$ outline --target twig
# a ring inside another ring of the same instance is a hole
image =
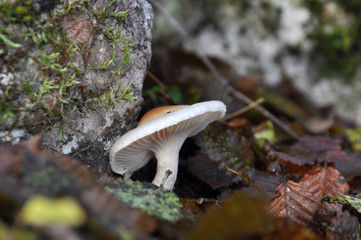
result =
[[[254,188],[259,192],[265,196],[266,196],[266,193],[259,188],[253,181],[244,171],[240,171],[240,172],[228,167],[226,164],[225,166],[224,166],[226,170],[232,173],[240,176],[244,180],[252,187]]]
[[[222,118],[217,121],[221,121],[220,122],[228,120],[243,114],[244,113],[254,108],[258,105],[264,102],[264,98],[262,97],[257,100],[253,102],[245,107],[239,110],[232,113],[228,114]]]
[[[167,91],[167,86],[157,78],[154,74],[149,71],[147,71],[147,75],[157,84],[164,90]]]
[[[182,26],[157,0],[149,0],[155,7],[167,17],[170,22],[175,28],[182,36],[186,40],[190,42],[196,54],[203,62],[212,73],[220,82],[227,91],[240,100],[246,104],[250,104],[254,102],[253,100],[249,98],[245,95],[238,91],[228,84],[228,82],[219,72],[214,65],[208,58],[202,50],[201,46],[197,46],[197,45]],[[290,136],[298,141],[299,137],[295,132],[267,110],[261,106],[258,105],[254,107],[257,110]]]

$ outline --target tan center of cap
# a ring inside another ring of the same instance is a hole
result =
[[[145,114],[143,116],[140,120],[138,124],[138,126],[150,120],[175,111],[182,108],[188,107],[190,105],[173,105],[169,106],[163,106],[155,108],[149,111]]]

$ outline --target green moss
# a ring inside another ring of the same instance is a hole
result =
[[[116,104],[123,100],[127,100],[132,101],[134,100],[133,95],[134,94],[130,91],[130,87],[132,82],[129,83],[122,93],[121,92],[122,84],[122,80],[119,85],[117,90],[114,93],[113,89],[111,89],[107,91],[98,98],[98,106],[107,108],[108,109],[112,107]],[[96,100],[92,100],[95,102],[96,102]]]
[[[114,195],[122,201],[126,203],[132,207],[137,208],[149,214],[165,220],[173,222],[179,220],[182,216],[181,209],[182,205],[179,199],[173,192],[166,190],[162,188],[157,188],[156,186],[142,183],[128,179],[123,181],[118,180],[106,186],[106,190],[110,193]]]

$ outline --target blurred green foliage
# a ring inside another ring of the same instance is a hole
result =
[[[361,127],[356,128],[352,129],[347,129],[346,132],[346,134],[348,138],[352,145],[353,150],[359,152],[357,153],[361,153]]]
[[[34,195],[28,200],[22,209],[20,213],[21,218],[24,223],[35,226],[44,226],[59,225],[74,226],[78,226],[84,223],[86,219],[86,213],[78,202],[74,199],[70,197],[54,198],[49,198],[45,196],[41,195]]]
[[[38,240],[39,238],[38,234],[32,229],[27,229],[19,227],[15,227],[9,226],[6,224],[1,220],[0,221],[0,239],[22,240]]]
[[[361,19],[359,15],[361,8],[361,1],[349,1],[333,0],[326,3],[321,0],[303,0],[302,3],[312,13],[312,17],[317,26],[310,32],[309,37],[315,43],[313,51],[314,56],[321,60],[320,73],[329,76],[334,76],[345,77],[345,80],[351,80],[357,73],[358,67],[361,62],[360,54],[361,52],[361,44],[359,40],[361,36]]]

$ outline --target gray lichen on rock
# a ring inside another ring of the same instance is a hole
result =
[[[151,6],[146,0],[124,0],[118,1],[90,0],[53,1],[51,7],[38,6],[43,2],[21,1],[6,1],[0,4],[0,84],[0,143],[8,143],[15,140],[10,137],[13,131],[21,128],[23,138],[42,133],[45,148],[57,152],[68,154],[89,166],[93,171],[108,172],[107,147],[120,135],[131,128],[131,124],[139,112],[142,101],[141,93],[146,70],[151,58],[151,32],[153,24],[153,11]]]

